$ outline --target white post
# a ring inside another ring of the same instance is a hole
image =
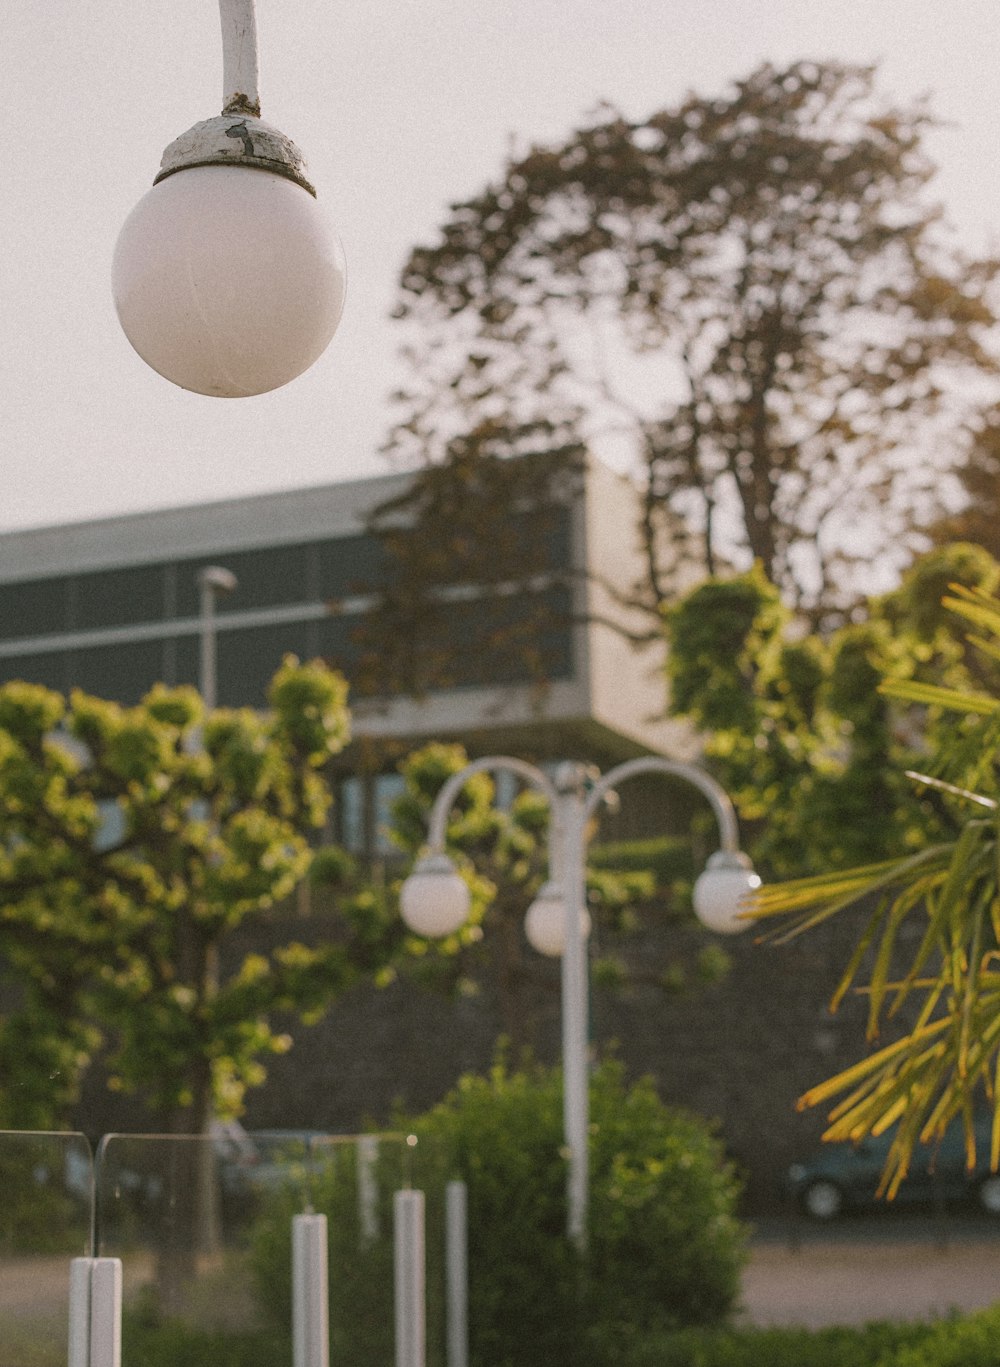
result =
[[[447,1367],[468,1367],[468,1247],[467,1224],[467,1187],[463,1181],[454,1180],[447,1183],[446,1194]]]
[[[425,1367],[425,1274],[424,1193],[416,1190],[396,1191],[394,1198],[394,1281],[395,1303],[395,1367]]]
[[[588,971],[585,931],[584,799],[579,766],[567,765],[557,775],[559,799],[553,835],[559,846],[559,872],[563,887],[566,922],[564,950],[562,960],[562,1032],[564,1083],[564,1128],[569,1160],[568,1187],[568,1235],[581,1251],[586,1248],[589,1180]]]
[[[68,1367],[90,1367],[90,1296],[92,1259],[87,1256],[72,1259],[70,1271]]]
[[[121,1367],[122,1262],[116,1258],[95,1258],[92,1265],[91,1284],[90,1367]]]
[[[357,1181],[359,1228],[359,1241],[362,1246],[369,1246],[377,1240],[379,1234],[378,1195],[376,1176],[379,1141],[376,1135],[364,1135],[357,1140]]]
[[[260,117],[257,32],[254,0],[220,0],[220,14],[223,50],[223,113],[232,110]]]
[[[232,593],[238,585],[235,575],[223,567],[212,565],[201,568],[197,576],[200,593],[200,642],[199,687],[206,710],[210,711],[217,706],[217,637],[216,614],[217,596],[221,593]]]
[[[292,1221],[293,1335],[294,1367],[329,1367],[329,1313],[327,1218],[324,1214],[297,1214]]]
[[[68,1358],[69,1367],[121,1367],[122,1264],[120,1258],[80,1258],[72,1259],[70,1273],[70,1312]]]

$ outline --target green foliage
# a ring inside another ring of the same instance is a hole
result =
[[[991,1367],[996,1360],[997,1343],[1000,1336],[1000,1310],[993,1308],[966,1318],[934,1325],[909,1344],[905,1344],[885,1362],[885,1367]]]
[[[613,1342],[634,1342],[651,1333],[687,1324],[713,1324],[724,1320],[736,1300],[742,1256],[742,1232],[734,1216],[737,1187],[717,1144],[701,1122],[664,1108],[647,1082],[627,1089],[617,1065],[604,1064],[591,1083],[591,1214],[589,1255],[584,1269],[566,1237],[566,1169],[562,1149],[561,1074],[540,1069],[512,1072],[498,1064],[486,1078],[467,1076],[437,1108],[410,1123],[420,1140],[440,1152],[450,1171],[467,1181],[469,1209],[470,1310],[473,1363],[501,1367],[559,1361],[598,1362]]]
[[[737,805],[755,862],[771,876],[793,876],[823,865],[834,869],[871,861],[950,833],[952,818],[933,793],[915,788],[905,770],[926,767],[926,751],[955,737],[955,721],[920,701],[888,696],[878,687],[885,678],[906,681],[942,680],[961,688],[997,677],[996,664],[968,649],[952,614],[927,603],[927,594],[949,584],[988,590],[1000,580],[1000,567],[980,548],[960,544],[933,552],[915,562],[896,592],[868,601],[865,616],[825,636],[802,633],[759,568],[731,580],[708,580],[667,612],[671,709],[704,730],[708,762]]]
[[[81,1072],[103,1034],[114,1085],[141,1090],[167,1128],[202,1128],[211,1110],[223,1116],[239,1110],[244,1090],[263,1078],[262,1058],[287,1048],[289,1040],[269,1025],[275,1011],[316,1011],[347,982],[353,969],[343,944],[314,949],[292,945],[221,968],[221,950],[240,929],[288,895],[310,866],[309,832],[323,821],[331,797],[320,768],[348,737],[345,682],[320,665],[301,665],[289,656],[272,681],[270,713],[218,710],[207,715],[195,690],[155,688],[137,707],[127,708],[76,692],[68,700],[44,688],[16,682],[0,687],[0,940],[5,974],[16,987],[15,1006],[0,1029],[0,1057],[5,1062],[0,1113],[9,1125],[48,1124],[72,1098]]]
[[[129,1360],[142,1363],[144,1367],[176,1367],[181,1362],[187,1367],[265,1367],[290,1367],[293,1359],[290,1331],[244,1332],[195,1329],[181,1322],[148,1322],[142,1317],[125,1313],[122,1338],[123,1351]]]
[[[933,1324],[876,1323],[860,1327],[835,1327],[813,1331],[797,1328],[725,1330],[685,1329],[669,1333],[632,1336],[585,1360],[587,1367],[898,1367],[994,1367],[1000,1323],[1000,1312],[990,1310]],[[281,1367],[292,1360],[288,1333],[204,1333],[177,1324],[150,1326],[126,1316],[122,1345],[147,1367],[172,1367],[181,1362],[190,1367]],[[362,1367],[368,1367],[365,1359],[353,1359]],[[551,1360],[561,1363],[569,1359],[559,1356]]]
[[[684,1330],[665,1336],[653,1336],[625,1345],[620,1353],[611,1352],[600,1366],[605,1367],[798,1367],[903,1367],[908,1349],[916,1349],[933,1338],[935,1331],[921,1324],[874,1323],[863,1327],[835,1327],[812,1331],[800,1328],[724,1330]],[[919,1358],[920,1367],[935,1367],[936,1357]]]
[[[1000,1161],[1000,886],[1000,682],[995,667],[1000,658],[1000,601],[981,589],[956,588],[944,603],[969,632],[969,645],[981,654],[990,689],[948,688],[916,678],[888,680],[881,688],[881,698],[924,707],[947,722],[928,733],[939,742],[909,779],[932,794],[949,820],[948,829],[931,831],[915,851],[871,865],[766,888],[756,900],[760,916],[783,918],[777,936],[788,939],[858,904],[866,910],[866,922],[834,997],[834,1006],[857,984],[868,999],[869,1037],[874,1039],[886,1021],[907,1020],[879,1050],[807,1093],[802,1105],[834,1102],[827,1138],[856,1140],[897,1125],[883,1178],[883,1191],[892,1196],[905,1175],[915,1143],[934,1143],[957,1117],[964,1124],[970,1168],[975,1158],[975,1116],[985,1110],[994,1116],[990,1159],[995,1169]]]

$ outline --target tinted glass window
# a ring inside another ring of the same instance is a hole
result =
[[[70,681],[68,667],[68,655],[64,652],[54,652],[10,659],[0,658],[0,683],[18,680],[39,684],[63,693],[68,691]]]
[[[315,646],[314,653],[332,668],[339,670],[349,677],[356,668],[360,649],[353,638],[360,619],[354,614],[341,617],[332,616],[323,618],[315,623]]]
[[[161,620],[164,614],[164,571],[161,565],[88,573],[75,576],[72,582],[72,628],[89,629]]]
[[[388,571],[388,560],[382,544],[374,537],[367,534],[332,539],[319,544],[319,593],[322,598],[338,598],[369,591],[383,582]]]
[[[67,624],[67,592],[65,579],[48,579],[0,586],[0,638],[7,639],[53,634],[65,629]]]
[[[218,701],[221,706],[263,706],[266,702],[267,689],[285,654],[291,653],[302,659],[309,656],[309,634],[304,624],[290,624],[219,632],[217,644]]]
[[[130,705],[134,704],[158,682],[163,678],[163,644],[157,641],[145,642],[124,643],[73,652],[69,669],[72,684],[91,694]]]
[[[308,600],[310,548],[304,544],[238,552],[220,552],[216,555],[179,563],[176,567],[176,592],[177,614],[182,617],[196,617],[200,611],[199,571],[203,566],[216,564],[231,571],[238,581],[234,592],[217,594],[217,610],[220,614],[256,608],[264,608],[301,602]]]

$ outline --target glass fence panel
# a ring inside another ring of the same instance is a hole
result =
[[[307,1142],[298,1140],[299,1163],[286,1145],[223,1129],[213,1137],[112,1135],[102,1141],[97,1160],[96,1224],[99,1255],[122,1259],[124,1292],[122,1355],[126,1367],[138,1367],[149,1358],[183,1361],[186,1355],[229,1353],[227,1361],[266,1362],[269,1367],[292,1367],[290,1321],[277,1326],[268,1317],[256,1268],[260,1248],[288,1234],[269,1227],[268,1193],[281,1189],[293,1206],[298,1203]]]
[[[94,1171],[90,1144],[81,1133],[0,1132],[0,1361],[3,1367],[65,1367],[69,1325],[69,1287],[71,1259],[91,1254],[91,1224]]]
[[[311,1131],[256,1131],[221,1127],[212,1138],[110,1135],[102,1144],[97,1163],[97,1238],[99,1255],[122,1258],[125,1296],[122,1348],[126,1367],[169,1353],[173,1361],[212,1351],[241,1366],[292,1367],[292,1224],[296,1214],[321,1213],[328,1217],[331,1360],[359,1367],[390,1367],[394,1359],[394,1200],[396,1191],[413,1186],[425,1192],[427,1367],[445,1367],[444,1178],[427,1149],[407,1135],[331,1137]]]
[[[424,1191],[425,1203],[427,1367],[445,1367],[445,1333],[444,1176],[432,1154],[411,1135],[315,1138],[311,1143],[308,1167],[309,1199],[314,1210],[327,1216],[329,1233],[330,1324],[331,1360],[366,1367],[384,1367],[394,1361],[394,1193],[411,1187]]]

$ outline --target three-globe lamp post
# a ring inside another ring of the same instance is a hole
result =
[[[565,1143],[568,1156],[568,1235],[581,1248],[586,1246],[589,1178],[587,1137],[589,1129],[588,1050],[588,977],[587,946],[590,924],[586,906],[586,851],[588,826],[609,793],[631,777],[657,773],[693,784],[709,802],[718,825],[720,844],[694,885],[694,909],[701,923],[718,934],[731,934],[746,928],[742,915],[748,897],[761,883],[748,858],[739,848],[738,826],[732,802],[716,781],[699,766],[650,755],[624,762],[592,782],[590,769],[571,762],[559,766],[552,778],[533,764],[508,756],[491,756],[472,762],[445,782],[432,808],[426,852],[402,886],[400,904],[402,919],[415,934],[441,939],[457,932],[468,918],[471,907],[469,888],[445,849],[447,823],[453,807],[466,782],[478,772],[509,773],[543,793],[550,807],[548,877],[526,914],[525,931],[529,942],[541,953],[562,958],[562,1044],[564,1083],[563,1110]]]
[[[132,347],[152,369],[184,389],[218,397],[245,397],[276,389],[302,374],[322,354],[337,328],[344,302],[346,273],[341,245],[319,205],[301,153],[290,139],[260,118],[255,0],[220,0],[223,49],[223,107],[220,115],[197,123],[166,148],[153,186],[127,218],[116,243],[111,277],[118,318]]]

